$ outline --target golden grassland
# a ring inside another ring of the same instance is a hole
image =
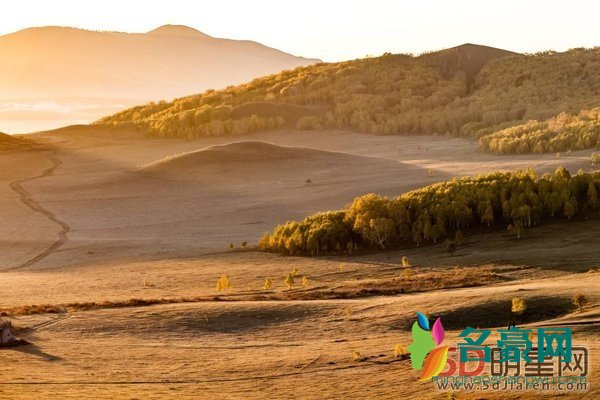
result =
[[[436,398],[448,396],[435,390],[429,382],[419,383],[405,352],[417,310],[442,319],[447,332],[445,343],[454,344],[465,325],[495,328],[517,321],[521,327],[568,326],[574,330],[574,343],[588,346],[592,355],[599,351],[597,274],[600,261],[596,245],[600,227],[594,219],[574,218],[572,222],[549,221],[523,231],[521,237],[500,228],[466,233],[451,253],[443,241],[402,244],[389,251],[306,257],[259,252],[253,247],[262,233],[285,220],[300,218],[323,209],[339,209],[365,191],[383,193],[391,197],[456,176],[470,176],[475,169],[480,172],[535,167],[541,177],[563,164],[573,171],[589,167],[590,151],[574,152],[559,159],[550,154],[499,157],[481,153],[467,140],[425,136],[376,136],[336,131],[254,133],[246,143],[225,137],[179,140],[149,140],[97,126],[70,128],[33,136],[53,145],[52,150],[3,153],[0,157],[0,214],[5,222],[0,228],[0,313],[5,313],[30,345],[0,350],[0,397],[9,399],[238,398]],[[599,363],[592,357],[590,389],[582,394],[524,392],[490,394],[489,398],[596,398]],[[562,171],[549,180],[571,194],[580,178]],[[511,311],[514,297],[522,300],[526,309],[518,316]],[[479,399],[482,394],[456,391],[455,399]],[[64,225],[70,228],[63,239],[59,237]]]

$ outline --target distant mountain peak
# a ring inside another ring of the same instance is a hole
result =
[[[147,33],[148,35],[163,36],[195,37],[196,38],[201,37],[206,37],[204,38],[211,37],[193,28],[183,25],[174,25],[168,24],[159,27]]]

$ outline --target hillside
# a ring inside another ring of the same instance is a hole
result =
[[[547,174],[539,178],[533,170],[489,174],[452,180],[424,187],[390,199],[371,194],[356,198],[348,209],[314,214],[301,221],[291,221],[276,227],[271,234],[266,234],[259,243],[259,249],[293,255],[350,254],[368,249],[387,250],[412,242],[418,246],[424,243],[435,243],[447,239],[455,247],[462,242],[463,235],[474,230],[480,231],[500,226],[518,238],[524,235],[527,228],[539,225],[552,219],[563,221],[597,217],[600,206],[600,173],[579,173],[573,176],[560,166],[553,175]]]
[[[30,140],[5,134],[0,131],[0,151],[18,150],[31,149],[35,147],[41,147],[35,143]]]
[[[583,110],[576,114],[563,113],[543,121],[534,120],[490,134],[480,138],[480,146],[485,151],[501,154],[517,154],[555,152],[586,149],[600,147],[600,107],[589,110]]]
[[[103,119],[99,123],[134,123],[151,136],[190,137],[256,132],[256,122],[244,121],[235,116],[233,109],[254,104],[283,104],[303,107],[306,114],[313,107],[312,114],[288,120],[282,115],[282,124],[294,122],[300,129],[343,128],[371,134],[437,133],[476,137],[533,119],[544,119],[563,111],[574,112],[597,105],[600,101],[600,49],[576,49],[561,53],[550,52],[522,55],[482,46],[467,45],[419,56],[385,54],[381,57],[303,67],[254,80],[247,84],[186,97],[173,101],[136,107]],[[254,116],[257,121],[273,117],[273,112],[263,115],[258,108]],[[238,129],[231,128],[235,122]]]
[[[146,33],[99,32],[63,27],[44,27],[27,29],[0,37],[0,86],[2,90],[2,102],[0,106],[0,120],[23,119],[51,119],[73,117],[72,113],[76,112],[89,122],[118,109],[153,100],[170,99],[187,94],[244,82],[263,75],[314,63],[319,60],[297,57],[252,41],[215,38],[185,26],[166,25]]]
[[[147,165],[141,168],[141,172],[157,172],[174,169],[179,170],[194,170],[200,167],[210,164],[222,164],[241,163],[245,165],[252,162],[267,162],[275,160],[305,159],[326,154],[336,154],[313,149],[293,147],[286,147],[258,141],[241,141],[224,145],[220,145],[165,158]]]

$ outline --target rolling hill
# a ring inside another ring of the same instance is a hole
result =
[[[0,132],[0,151],[22,150],[37,148],[43,147],[39,144],[27,139],[13,136]]]
[[[217,164],[221,165],[226,164],[239,163],[245,166],[249,163],[254,162],[268,162],[278,160],[288,160],[299,158],[305,159],[323,155],[321,153],[341,155],[336,153],[329,153],[314,149],[278,146],[270,143],[255,141],[242,141],[223,145],[219,145],[174,156],[159,160],[143,167],[140,170],[146,173],[159,173],[175,169],[178,173],[189,170],[195,172],[197,169],[210,164]]]
[[[314,63],[319,60],[297,57],[252,41],[215,38],[185,26],[166,25],[146,33],[101,32],[62,27],[44,27],[27,29],[0,37],[0,87],[2,91],[2,103],[0,107],[0,119],[27,119],[34,115],[34,119],[66,118],[64,114],[76,112],[91,121],[118,109],[153,100],[168,99],[212,88],[223,88],[228,85],[241,83],[263,75]]]
[[[172,102],[154,103],[136,107],[102,119],[98,123],[135,124],[150,136],[191,138],[192,137],[247,133],[293,124],[300,129],[343,128],[371,134],[438,133],[458,136],[477,137],[534,119],[544,119],[564,111],[574,112],[600,104],[600,49],[574,49],[562,53],[548,52],[524,55],[484,46],[466,44],[457,47],[418,56],[385,54],[380,57],[337,63],[321,63],[256,79],[246,84],[177,99]],[[234,111],[242,107],[254,109],[253,119],[247,116],[240,118]],[[274,111],[278,106],[293,117],[281,113],[277,122]],[[288,112],[291,106],[295,106],[294,113]]]

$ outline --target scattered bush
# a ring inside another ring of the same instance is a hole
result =
[[[457,245],[462,245],[464,242],[464,237],[462,231],[459,230],[455,232],[454,241],[456,244]]]
[[[396,344],[393,351],[393,355],[397,358],[403,356],[407,354],[407,349],[403,346],[400,344]]]
[[[452,391],[448,391],[446,395],[447,400],[457,400],[458,398],[458,396],[455,391],[451,390]]]
[[[296,126],[298,130],[318,130],[322,129],[322,126],[320,122],[320,118],[316,116],[306,116],[300,118],[297,123]]]
[[[216,289],[217,291],[221,291],[225,290],[230,289],[230,281],[227,275],[222,275],[218,280],[216,285]]]
[[[456,250],[456,243],[453,241],[447,241],[445,249],[448,254],[452,256],[455,254]]]
[[[588,301],[587,297],[580,293],[576,293],[573,298],[573,305],[574,305],[579,308],[579,312],[582,312],[583,308],[587,303]]]
[[[271,289],[272,287],[272,283],[271,279],[267,277],[265,280],[263,287],[264,290],[266,291]]]
[[[507,231],[517,237],[517,239],[520,239],[524,231],[524,226],[522,222],[523,221],[516,221],[514,225],[513,224],[509,224],[507,228]]]
[[[525,300],[518,297],[515,297],[512,299],[511,312],[517,315],[521,315],[526,311],[527,307]]]
[[[284,282],[289,291],[290,290],[291,290],[295,282],[295,276],[292,272],[288,273],[284,280]]]

